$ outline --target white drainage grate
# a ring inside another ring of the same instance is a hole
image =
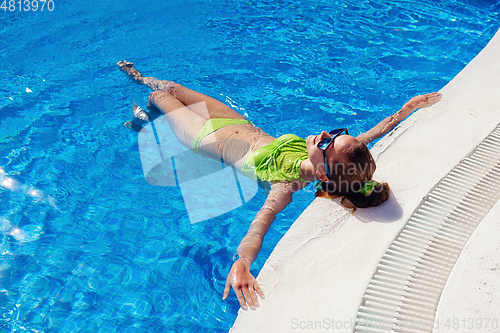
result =
[[[369,284],[359,309],[354,332],[362,333],[381,332],[432,332],[436,308],[441,294],[450,273],[463,248],[476,227],[500,198],[500,124],[478,147],[434,187],[417,208],[401,232],[386,252]]]

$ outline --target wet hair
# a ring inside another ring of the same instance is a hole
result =
[[[390,186],[386,183],[378,183],[368,196],[360,192],[366,182],[370,181],[376,168],[375,162],[368,148],[364,143],[356,142],[351,145],[343,151],[343,161],[334,165],[334,168],[329,168],[332,170],[330,183],[322,182],[316,193],[316,197],[336,198],[343,197],[341,202],[345,207],[352,208],[349,202],[356,208],[361,208],[374,207],[380,205],[388,199],[390,194]]]

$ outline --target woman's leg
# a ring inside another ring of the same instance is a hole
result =
[[[187,106],[194,112],[205,119],[218,118],[245,119],[245,117],[223,103],[209,96],[184,87],[183,86],[172,81],[160,80],[150,77],[143,77],[141,73],[134,68],[132,63],[124,61],[117,62],[118,64],[123,71],[140,83],[146,84],[155,91],[165,91]],[[201,101],[205,103],[206,109],[200,106]],[[195,107],[189,107],[194,104],[198,105]]]
[[[222,153],[216,137],[213,133],[196,140],[196,145],[194,140],[199,134],[207,121],[206,119],[193,112],[193,111],[167,92],[163,91],[154,91],[149,96],[149,102],[162,112],[166,117],[169,124],[175,135],[184,146],[189,149],[197,149],[203,156],[221,161]],[[229,151],[227,158],[232,157],[236,152]],[[204,140],[202,144],[200,139]],[[232,161],[233,159],[227,161]]]
[[[129,63],[120,61],[118,64],[120,68],[141,84],[143,83],[156,90],[149,95],[149,103],[153,105],[163,113],[164,113],[170,126],[181,143],[191,150],[194,139],[202,129],[209,118],[222,118],[245,119],[243,116],[224,104],[210,97],[185,88],[170,81],[162,81],[152,78],[145,78]],[[223,128],[216,132],[219,134],[216,138],[215,133],[207,135],[203,140],[203,144],[198,147],[202,155],[215,159],[219,159],[223,156],[220,148],[219,140],[226,141],[223,134]],[[227,156],[224,156],[225,161],[238,161],[240,158],[233,156],[239,152],[232,149],[224,149]],[[186,103],[195,103],[188,106],[169,92],[171,87],[176,87],[175,90]],[[167,90],[155,89],[155,88],[163,85]]]
[[[176,83],[172,83],[167,90],[170,94],[179,100],[183,103],[188,106],[202,102],[205,102],[208,112],[208,118],[222,118],[239,119],[246,120],[246,118],[227,105],[209,96],[195,91]]]
[[[193,112],[178,100],[166,92],[160,91],[155,91],[150,96],[150,102],[158,108],[161,112],[165,114],[168,123],[176,136],[179,140],[186,148],[191,149],[194,138],[202,128],[206,122],[206,120]]]

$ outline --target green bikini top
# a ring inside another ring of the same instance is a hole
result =
[[[263,181],[281,181],[304,180],[300,178],[300,164],[309,157],[308,156],[305,140],[293,134],[286,134],[274,140],[269,144],[258,149],[250,155],[242,165],[242,173],[247,176],[256,179],[256,177]]]

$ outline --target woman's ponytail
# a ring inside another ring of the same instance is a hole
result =
[[[357,208],[363,208],[374,207],[378,206],[384,202],[387,201],[390,195],[390,186],[386,183],[380,183],[376,182],[376,183],[373,187],[369,193],[361,191],[354,192],[347,195],[344,197],[347,199]]]
[[[315,196],[317,197],[330,198],[342,198],[341,204],[348,208],[365,208],[377,206],[388,200],[390,193],[390,186],[386,183],[379,183],[374,181],[370,181],[371,185],[372,185],[368,192],[363,190],[364,186],[353,191],[352,192],[344,193],[337,191],[337,186],[331,182],[327,183],[323,182],[319,183]]]

